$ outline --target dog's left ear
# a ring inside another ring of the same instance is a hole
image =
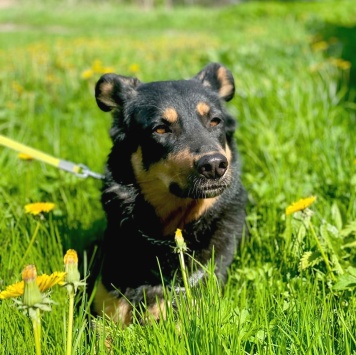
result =
[[[219,94],[220,98],[226,101],[230,101],[233,97],[235,92],[235,88],[234,79],[231,72],[227,68],[222,65],[218,63],[210,63],[204,68],[195,76],[192,78],[201,81],[203,85],[210,88],[215,91]]]

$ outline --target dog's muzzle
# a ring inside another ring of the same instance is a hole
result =
[[[194,168],[187,178],[186,182],[186,186],[182,186],[175,182],[171,183],[169,188],[171,193],[179,197],[186,198],[200,199],[211,198],[218,196],[224,191],[231,181],[231,176],[228,172],[229,163],[226,157],[219,153],[202,156],[198,159],[194,165]]]
[[[219,179],[225,175],[228,165],[227,158],[223,155],[218,153],[217,154],[209,155],[204,156],[196,162],[196,169],[199,173],[199,174],[208,179]]]

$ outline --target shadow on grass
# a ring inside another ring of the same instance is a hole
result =
[[[356,101],[356,20],[354,26],[337,26],[334,24],[327,23],[324,28],[321,34],[325,40],[331,44],[327,51],[327,55],[331,57],[336,57],[341,58],[351,64],[349,81],[348,84],[352,101]]]
[[[103,216],[99,216],[97,219],[92,221],[89,225],[85,227],[78,225],[71,225],[65,217],[56,217],[56,225],[58,229],[58,232],[61,237],[62,251],[64,255],[68,249],[74,249],[78,254],[81,266],[81,268],[84,268],[83,262],[84,254],[86,254],[88,265],[95,251],[94,249],[100,244],[103,237],[106,226],[106,220]]]

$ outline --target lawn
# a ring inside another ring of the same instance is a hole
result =
[[[356,8],[353,0],[302,2],[249,2],[217,8],[189,7],[172,9],[158,8],[150,11],[117,5],[113,2],[39,1],[10,3],[0,10],[0,134],[58,158],[84,164],[95,172],[102,173],[110,145],[110,116],[100,111],[95,103],[94,86],[101,74],[110,71],[138,78],[143,81],[190,78],[211,60],[221,62],[231,70],[235,78],[236,96],[227,106],[239,121],[236,136],[242,162],[242,179],[249,195],[247,210],[250,235],[237,251],[226,287],[222,292],[212,275],[207,285],[193,291],[194,307],[183,298],[176,312],[168,312],[167,321],[144,326],[134,324],[123,330],[108,320],[97,319],[93,328],[89,311],[91,301],[81,285],[76,296],[73,338],[73,354],[110,354],[104,340],[111,338],[111,352],[115,354],[356,354]],[[64,270],[63,257],[69,248],[78,251],[83,279],[88,263],[85,251],[94,240],[101,237],[106,224],[100,203],[101,181],[89,177],[84,179],[39,161],[22,159],[14,150],[0,146],[0,291],[20,280],[24,265],[35,264],[38,276]],[[35,354],[35,345],[31,320],[16,307],[13,299],[0,300],[0,354]],[[52,310],[42,314],[42,354],[66,354],[68,303],[66,289],[57,285],[51,289]],[[26,214],[25,205],[36,202],[55,203],[55,209],[42,215]],[[286,215],[286,208],[297,200],[316,195],[316,200],[303,212]]]

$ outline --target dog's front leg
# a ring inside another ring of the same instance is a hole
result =
[[[120,323],[124,327],[130,325],[136,318],[140,323],[144,324],[153,320],[165,319],[166,315],[166,303],[164,300],[164,290],[162,285],[153,286],[145,285],[135,288],[128,288],[123,294],[117,290],[108,291],[100,280],[97,286],[94,301],[94,309],[97,314],[107,316],[115,322]]]

